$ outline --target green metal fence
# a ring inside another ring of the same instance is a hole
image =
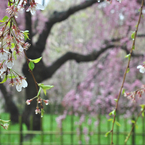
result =
[[[63,120],[61,129],[57,127],[57,125],[56,120],[55,120],[58,115],[50,114],[52,115],[45,115],[43,119],[42,118],[41,130],[39,131],[28,131],[25,126],[26,125],[22,124],[22,119],[20,115],[19,120],[19,125],[10,125],[9,130],[4,130],[1,126],[0,131],[0,145],[109,145],[111,140],[110,137],[111,136],[105,137],[105,133],[110,130],[111,130],[111,122],[109,122],[105,115],[99,115],[95,118],[92,120],[91,124],[87,125],[89,124],[87,122],[89,118],[86,119],[85,123],[79,125],[75,122],[79,120],[79,116],[75,117],[74,115],[68,115],[65,120]],[[117,145],[123,145],[124,141],[132,126],[131,119],[127,119],[122,117],[117,117],[117,121],[122,125],[120,127],[116,125],[115,127],[114,134],[114,144]],[[144,118],[141,117],[138,122],[138,123],[131,136],[131,137],[128,142],[127,145],[145,145],[145,137]],[[84,128],[87,128],[87,133],[84,132]],[[98,121],[98,124],[94,128],[96,121]],[[31,122],[33,119],[32,117]]]

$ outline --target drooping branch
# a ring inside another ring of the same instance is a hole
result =
[[[75,6],[73,6],[64,11],[59,12],[55,11],[50,17],[49,19],[45,24],[45,26],[43,30],[38,39],[38,40],[35,45],[35,51],[36,49],[39,53],[41,55],[45,48],[46,40],[49,35],[50,32],[52,27],[54,27],[52,26],[58,22],[64,21],[65,20],[72,15],[77,12],[91,6],[96,3],[97,3],[97,0],[87,0]],[[104,0],[100,1],[102,2]]]

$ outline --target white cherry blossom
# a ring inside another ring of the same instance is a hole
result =
[[[137,70],[138,68],[140,73],[145,73],[145,66],[142,65],[138,65],[137,68]]]
[[[16,89],[19,93],[22,89],[22,87],[25,88],[29,85],[28,84],[26,80],[24,79],[26,78],[20,77],[18,78],[20,79],[16,79]]]
[[[6,62],[7,67],[10,69],[12,69],[12,68],[14,65],[14,60],[11,56]]]
[[[38,10],[44,10],[44,6],[41,5],[41,4],[33,2],[31,2],[29,8],[25,11],[28,12],[30,11],[32,15],[34,15],[37,9]]]
[[[8,56],[9,52],[4,49],[0,49],[0,62],[1,62],[8,59]]]

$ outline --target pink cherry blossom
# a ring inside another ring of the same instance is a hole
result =
[[[30,104],[32,100],[30,99],[31,100],[27,100],[26,103],[27,105],[31,105]]]
[[[49,100],[43,100],[46,106],[47,105],[49,104]]]
[[[35,111],[35,114],[40,114],[41,112],[39,108],[37,107]]]

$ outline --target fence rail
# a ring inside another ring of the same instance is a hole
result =
[[[92,120],[92,122],[89,126],[86,122],[80,125],[76,125],[76,123],[75,122],[79,120],[79,117],[75,117],[74,115],[68,115],[65,120],[63,120],[61,128],[58,128],[55,120],[58,115],[50,114],[52,115],[45,115],[41,125],[42,126],[40,131],[26,130],[26,126],[22,123],[22,119],[20,115],[19,120],[19,124],[15,125],[10,125],[9,129],[7,130],[2,129],[4,128],[0,128],[0,145],[109,145],[111,140],[110,137],[111,136],[105,137],[105,133],[110,130],[111,130],[111,122],[109,122],[107,118],[103,115],[101,115],[97,116],[97,119]],[[118,117],[117,116],[117,121],[121,123],[121,127],[117,126],[115,126],[114,135],[114,144],[117,145],[123,145],[125,139],[131,128],[133,124],[132,123],[128,123],[130,119],[126,119]],[[134,129],[130,139],[127,145],[145,145],[145,133],[144,122],[144,118],[140,118],[138,124],[138,129],[136,128]],[[95,129],[94,125],[96,120],[99,120],[98,124]],[[33,118],[29,120],[33,121]]]

